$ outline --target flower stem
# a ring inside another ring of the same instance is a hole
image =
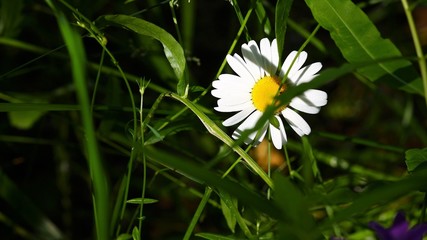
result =
[[[408,23],[413,40],[414,45],[417,57],[420,70],[423,83],[424,91],[424,98],[426,102],[426,106],[427,104],[427,69],[426,60],[424,56],[417,32],[417,31],[409,5],[407,0],[401,0]]]

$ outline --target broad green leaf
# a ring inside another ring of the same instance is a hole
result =
[[[285,36],[287,25],[289,15],[293,0],[278,0],[276,4],[275,17],[275,32],[276,36],[279,55],[279,59],[282,59],[282,55],[285,41]]]
[[[102,16],[96,20],[96,24],[100,27],[104,27],[110,25],[114,25],[123,27],[134,32],[142,35],[151,37],[159,41],[163,46],[164,52],[178,80],[177,91],[180,96],[186,96],[188,92],[188,83],[184,76],[184,72],[186,65],[186,61],[183,49],[173,36],[163,29],[154,24],[139,18],[129,16],[125,15],[106,15]]]
[[[410,149],[406,151],[405,156],[406,159],[405,162],[406,163],[408,172],[413,172],[420,164],[425,163],[427,162],[427,148],[423,148],[425,149]]]
[[[132,232],[132,236],[133,240],[139,240],[141,239],[139,229],[136,227],[134,227]]]
[[[149,204],[156,203],[159,201],[155,199],[145,198],[141,202],[141,198],[133,198],[135,199],[131,199],[126,202],[128,203],[135,204],[139,204],[143,203],[144,204]]]
[[[236,217],[233,211],[234,208],[237,209],[237,201],[236,199],[231,197],[230,195],[226,193],[222,193],[220,196],[221,209],[225,219],[226,219],[227,225],[232,232],[233,233],[235,233],[236,219]],[[231,205],[235,205],[232,208]]]
[[[382,38],[378,30],[365,13],[350,0],[306,0],[307,5],[309,6],[316,21],[324,28],[329,31],[332,38],[347,61],[351,63],[372,63],[365,67],[358,69],[359,73],[374,82],[386,82],[392,86],[400,88],[411,93],[423,94],[421,81],[417,72],[409,61],[404,60],[399,50],[390,40]]]

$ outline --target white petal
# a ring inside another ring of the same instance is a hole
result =
[[[218,105],[222,105],[231,106],[243,103],[250,101],[252,101],[251,99],[251,95],[247,93],[235,93],[227,96],[225,96],[221,98],[217,101]]]
[[[250,102],[247,102],[230,106],[228,105],[219,105],[219,106],[214,108],[216,111],[221,112],[235,112],[245,110],[243,109],[253,108],[253,106],[252,101],[248,101]]]
[[[259,111],[255,111],[233,132],[232,137],[235,139],[239,139],[244,131],[247,130],[252,129],[256,124],[261,117],[263,113]],[[254,145],[258,145],[262,140],[265,136],[267,128],[267,124],[265,124],[264,127],[257,131],[250,133],[246,139],[243,141],[247,144],[249,144],[253,142]]]
[[[271,126],[269,126],[272,142],[276,149],[281,149],[282,147],[286,142],[287,141],[286,134],[283,124],[282,120],[277,116],[275,116],[279,123],[279,128],[277,128],[271,124],[268,124]]]
[[[214,81],[213,83],[212,81],[212,87],[213,85],[215,89],[212,90],[211,93],[214,97],[220,98],[225,97],[229,95],[240,94],[244,94],[251,95],[251,92],[252,88],[244,84],[229,83],[223,82]]]
[[[293,75],[289,75],[289,78],[294,84],[299,85],[299,84],[311,81],[315,76],[316,78],[316,73],[319,72],[322,67],[322,65],[320,62],[316,62],[316,63],[311,64],[299,70],[294,74]]]
[[[304,98],[311,102],[313,105],[318,107],[323,106],[327,104],[327,93],[323,91],[315,89],[310,89],[306,91],[300,96],[298,97]]]
[[[275,68],[274,64],[272,61],[272,57],[270,41],[269,42],[268,38],[262,38],[260,42],[260,49],[263,60],[263,68],[265,72],[265,74],[269,76],[274,75],[277,67]]]
[[[222,81],[238,82],[242,82],[249,85],[253,85],[254,81],[251,79],[243,78],[239,76],[232,74],[222,74],[220,75],[219,75],[218,79]]]
[[[271,62],[273,63],[274,67],[272,75],[275,75],[279,64],[279,54],[278,50],[277,41],[275,38],[271,43]]]
[[[243,44],[241,48],[242,54],[246,63],[246,65],[250,73],[252,74],[253,78],[257,80],[264,76],[264,75],[263,71],[261,67],[263,63],[263,61],[261,57],[260,51],[255,41],[251,40],[248,44]]]
[[[250,114],[256,109],[252,107],[249,108],[247,108],[239,112],[231,117],[227,119],[223,122],[223,125],[227,127],[230,126],[234,125],[244,120]]]
[[[297,113],[291,109],[290,108],[286,108],[286,109],[282,111],[282,114],[287,121],[291,127],[299,136],[308,135],[311,131],[311,129],[307,122]]]
[[[239,75],[241,77],[245,79],[252,80],[254,83],[256,79],[254,79],[249,71],[246,66],[246,65],[243,60],[239,55],[235,54],[234,56],[228,55],[227,55],[226,59],[228,63],[235,73]]]
[[[294,97],[291,101],[289,105],[295,109],[306,113],[313,114],[317,114],[320,110],[320,108],[315,106],[310,102],[299,97]]]
[[[282,78],[285,76],[289,77],[294,75],[302,66],[305,62],[307,58],[307,53],[304,51],[300,52],[300,53],[296,59],[296,57],[298,52],[297,51],[293,51],[288,55],[283,64],[281,69],[280,76]]]

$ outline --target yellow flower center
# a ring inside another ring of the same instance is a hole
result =
[[[279,107],[275,113],[282,111],[287,105],[279,106],[279,102],[275,98],[276,94],[283,94],[286,90],[286,85],[284,84],[281,86],[279,78],[275,76],[265,76],[258,81],[254,86],[251,93],[253,103],[256,109],[262,112],[264,112],[268,106],[273,104],[274,101],[275,106]]]

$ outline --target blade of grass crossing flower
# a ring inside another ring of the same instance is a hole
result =
[[[411,93],[423,94],[421,81],[415,69],[409,61],[403,59],[399,50],[390,40],[382,38],[378,30],[365,13],[350,0],[305,0],[317,22],[328,31],[343,55],[349,63],[356,63],[371,62],[372,64],[358,70],[359,73],[373,82],[385,82],[394,87],[400,88]],[[388,58],[395,58],[395,61],[380,61]]]
[[[96,24],[100,27],[105,27],[109,25],[114,25],[123,27],[134,32],[142,35],[151,37],[159,41],[163,46],[164,52],[178,80],[177,89],[177,93],[181,96],[186,96],[188,89],[188,82],[185,82],[186,78],[184,77],[184,73],[186,65],[186,61],[185,57],[184,52],[181,46],[168,32],[152,23],[149,22],[142,19],[125,15],[106,15],[102,16],[96,20]]]
[[[279,63],[282,63],[282,59],[283,51],[285,40],[285,34],[286,32],[288,19],[293,0],[278,0],[276,4],[275,17],[275,32],[277,41],[277,45],[279,54]],[[282,67],[280,66],[277,68],[279,69]]]
[[[69,53],[71,61],[72,76],[76,89],[77,97],[80,107],[85,140],[85,149],[92,181],[93,195],[94,212],[97,236],[97,239],[109,239],[109,221],[110,217],[109,210],[109,193],[106,174],[103,168],[100,155],[98,149],[90,108],[90,103],[86,85],[86,74],[85,67],[86,59],[82,41],[81,38],[68,22],[64,14],[56,8],[52,2],[49,0],[47,2],[55,13],[59,27]]]
[[[345,64],[338,68],[330,68],[321,72],[315,79],[309,82],[301,84],[297,86],[287,89],[286,93],[279,96],[276,98],[281,102],[276,106],[268,106],[266,110],[262,116],[252,129],[245,130],[241,135],[237,143],[241,142],[248,137],[250,133],[259,129],[263,127],[266,122],[270,119],[277,110],[276,108],[279,106],[287,105],[294,97],[301,94],[308,89],[312,89],[317,88],[337,79],[343,76],[356,70],[358,67],[365,66],[365,64]]]
[[[234,141],[224,132],[208,117],[201,111],[198,108],[194,103],[187,99],[181,97],[173,93],[165,95],[175,99],[181,102],[191,110],[200,120],[209,132],[229,146],[243,158],[250,168],[252,170],[261,177],[268,186],[274,189],[273,184],[271,180],[256,162],[242,149],[234,144]]]

